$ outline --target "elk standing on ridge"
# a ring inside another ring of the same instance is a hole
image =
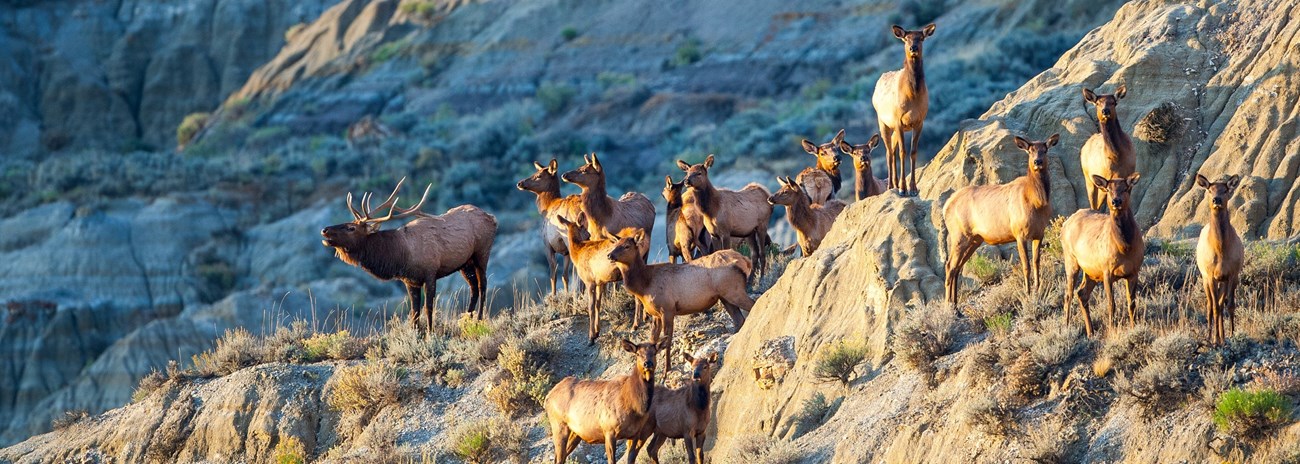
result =
[[[842,185],[842,177],[840,169],[841,159],[836,149],[845,136],[845,130],[841,129],[829,143],[817,145],[806,139],[801,142],[803,149],[816,158],[816,165],[805,169],[796,176],[798,183],[806,188],[814,204],[822,204],[836,196]]]
[[[621,238],[608,256],[622,273],[626,289],[643,305],[646,312],[658,321],[659,330],[652,330],[652,340],[659,340],[661,332],[666,346],[671,346],[675,317],[707,311],[721,301],[738,332],[746,317],[740,310],[749,311],[755,303],[746,292],[746,281],[752,270],[749,260],[733,250],[721,250],[683,264],[666,263],[647,265],[637,258],[637,242],[643,240],[639,233],[633,236]],[[666,355],[665,371],[671,369],[671,352]]]
[[[651,416],[639,440],[629,446],[629,462],[635,462],[639,448],[646,443],[646,438],[650,438],[647,453],[653,463],[659,464],[659,450],[667,439],[683,439],[687,452],[687,459],[690,464],[703,464],[705,435],[711,420],[711,408],[710,387],[718,360],[717,352],[707,357],[694,358],[688,353],[682,354],[691,368],[691,378],[678,388],[656,387]]]
[[[1126,86],[1120,85],[1113,95],[1097,95],[1089,89],[1083,89],[1083,96],[1086,101],[1095,105],[1097,118],[1101,126],[1100,133],[1090,136],[1081,149],[1080,160],[1090,207],[1095,210],[1100,210],[1104,200],[1103,195],[1093,183],[1089,181],[1094,176],[1100,176],[1106,179],[1123,179],[1134,173],[1136,169],[1136,155],[1130,137],[1120,128],[1117,112],[1117,102],[1126,96]]]
[[[577,447],[579,440],[589,443],[604,443],[609,464],[616,463],[615,451],[617,439],[635,439],[644,429],[651,415],[655,391],[655,358],[658,350],[667,351],[670,346],[667,342],[635,344],[625,339],[621,341],[622,349],[637,356],[632,373],[610,380],[579,380],[571,376],[564,378],[551,389],[544,402],[553,440],[556,464],[564,464],[569,456]]]
[[[609,285],[623,279],[622,273],[607,256],[614,245],[614,239],[590,239],[585,224],[583,212],[579,214],[575,221],[559,218],[560,223],[566,228],[565,234],[570,255],[580,279],[584,283],[588,296],[589,334],[589,345],[593,345],[599,334],[599,313],[602,308]],[[648,252],[650,245],[647,237],[644,241],[638,242],[639,250],[643,255]],[[629,235],[641,230],[636,228],[628,228],[619,232]],[[642,307],[638,301],[637,308]]]
[[[887,164],[889,172],[889,188],[894,189],[905,195],[916,195],[919,191],[916,182],[916,163],[918,142],[928,109],[928,92],[925,80],[922,57],[924,40],[934,34],[936,26],[931,24],[918,31],[908,31],[897,25],[892,26],[893,35],[905,43],[905,60],[903,69],[885,73],[879,78],[872,96],[872,104],[876,112],[881,135],[884,141]],[[907,181],[904,143],[904,133],[911,131],[910,166],[910,185]]]
[[[1225,309],[1230,325],[1228,333],[1235,332],[1235,292],[1239,282],[1244,259],[1244,250],[1242,241],[1230,222],[1227,204],[1240,182],[1240,177],[1235,175],[1224,182],[1212,183],[1199,173],[1196,177],[1196,184],[1206,189],[1211,199],[1211,218],[1201,232],[1196,249],[1197,261],[1207,298],[1207,318],[1210,328],[1210,343],[1221,344],[1226,340],[1223,322]]]
[[[586,215],[591,236],[598,239],[610,238],[619,230],[630,227],[642,228],[648,235],[653,227],[655,216],[654,206],[646,196],[637,192],[628,192],[616,201],[607,195],[606,186],[606,174],[595,153],[584,155],[585,164],[577,169],[564,173],[561,177],[564,181],[578,185],[581,189],[580,197],[582,210]]]
[[[880,134],[875,134],[864,144],[852,145],[845,141],[840,141],[839,148],[843,154],[852,158],[855,172],[855,197],[857,201],[884,193],[887,188],[886,181],[875,178],[871,164],[870,153],[878,144],[880,140]]]
[[[544,166],[539,163],[534,162],[537,173],[516,183],[518,189],[535,193],[538,211],[542,218],[541,231],[543,242],[547,249],[546,256],[550,273],[551,294],[557,293],[557,282],[562,279],[564,288],[568,287],[573,264],[570,258],[563,225],[558,222],[558,218],[575,219],[581,211],[580,198],[576,195],[562,196],[560,189],[560,183],[557,173],[557,160],[552,159],[549,165]]]
[[[1062,226],[1061,239],[1067,286],[1064,298],[1064,310],[1069,322],[1072,293],[1080,303],[1087,335],[1091,337],[1093,332],[1088,306],[1091,293],[1097,282],[1101,282],[1108,301],[1109,324],[1113,324],[1115,307],[1112,285],[1115,280],[1124,279],[1127,286],[1129,325],[1135,324],[1135,313],[1137,281],[1145,250],[1145,244],[1131,207],[1131,193],[1140,176],[1136,172],[1126,178],[1108,180],[1099,176],[1092,176],[1092,182],[1109,200],[1109,214],[1089,209],[1081,209],[1069,217]],[[1075,291],[1080,270],[1083,276],[1082,286]]]
[[[428,329],[432,330],[437,280],[459,270],[470,287],[471,297],[467,313],[473,314],[476,309],[479,319],[485,317],[488,261],[497,230],[497,222],[494,216],[472,205],[458,206],[439,216],[432,216],[419,211],[429,192],[428,186],[419,203],[408,209],[397,208],[397,194],[403,182],[403,178],[386,201],[374,208],[369,207],[370,193],[365,194],[361,200],[361,213],[353,207],[351,193],[347,195],[348,208],[355,221],[327,227],[321,231],[324,246],[335,248],[337,256],[345,263],[359,267],[381,280],[397,279],[404,284],[412,310],[411,319],[413,326],[418,327],[419,309],[423,306]],[[386,221],[404,218],[414,215],[418,218],[396,229],[381,231],[380,226]],[[372,213],[387,208],[389,213],[383,217],[372,217]]]
[[[687,194],[685,182],[673,182],[670,175],[665,177],[666,182],[662,193],[667,205],[665,219],[666,241],[669,258],[669,262],[675,262],[679,259],[688,262],[712,247],[704,228],[703,217],[695,203],[684,201]]]
[[[720,189],[713,186],[708,176],[708,170],[714,164],[714,156],[710,154],[703,163],[692,165],[682,160],[677,161],[678,167],[686,173],[685,182],[691,196],[686,200],[695,204],[703,216],[705,227],[713,244],[725,244],[730,237],[744,237],[750,240],[752,258],[757,269],[766,270],[766,258],[769,239],[767,229],[773,207],[766,202],[770,194],[764,187],[756,183],[750,183],[741,190]]]
[[[787,219],[796,232],[802,253],[805,258],[815,252],[837,217],[847,205],[841,200],[833,199],[822,205],[812,204],[808,194],[801,186],[788,177],[777,179],[782,188],[768,198],[768,202],[773,205],[784,205],[787,209]]]
[[[945,276],[946,300],[956,312],[962,268],[982,244],[999,245],[1016,241],[1025,280],[1026,295],[1031,295],[1034,287],[1040,283],[1041,240],[1054,212],[1050,203],[1050,178],[1048,166],[1048,150],[1059,142],[1059,134],[1054,134],[1043,142],[1030,141],[1018,136],[1014,137],[1015,145],[1028,154],[1028,173],[1003,185],[969,186],[955,192],[942,209],[948,249]]]

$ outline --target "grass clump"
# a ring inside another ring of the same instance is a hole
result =
[[[701,47],[701,43],[698,39],[688,38],[680,44],[675,51],[671,63],[672,67],[681,67],[688,66],[697,62],[703,58],[703,53]]]
[[[854,341],[843,340],[826,346],[822,350],[816,361],[813,374],[818,379],[826,382],[837,381],[847,386],[854,377],[859,366],[865,361],[868,354],[868,349],[865,343],[861,341]]]
[[[402,395],[402,380],[405,376],[406,371],[386,362],[373,362],[341,367],[330,380],[333,384],[327,399],[328,404],[336,410],[346,412],[358,412],[368,415],[377,412],[384,407],[397,403]]]
[[[991,285],[996,283],[1001,280],[1006,273],[1003,269],[1005,266],[981,254],[976,253],[966,264],[963,270],[965,273],[975,278],[981,286]]]
[[[960,326],[953,312],[936,307],[918,308],[910,311],[900,326],[892,342],[892,349],[906,367],[919,371],[930,382],[935,372],[934,361],[951,350],[960,331]]]
[[[554,114],[559,112],[567,107],[576,94],[574,89],[566,85],[549,82],[545,82],[538,87],[535,96],[537,100],[548,114]]]
[[[547,340],[541,340],[534,338],[512,338],[501,345],[500,352],[497,359],[501,372],[496,382],[487,394],[488,399],[508,418],[519,412],[530,410],[541,406],[554,383],[553,377],[547,365],[556,348]]]
[[[802,402],[802,407],[795,417],[796,429],[795,436],[796,438],[820,426],[826,419],[834,407],[834,405],[822,392],[818,392],[813,395]]]
[[[90,417],[89,411],[82,409],[68,410],[53,420],[51,424],[54,430],[62,430],[77,424]]]
[[[1215,406],[1213,420],[1220,430],[1230,433],[1238,437],[1250,439],[1260,438],[1266,433],[1289,422],[1293,406],[1291,400],[1278,392],[1270,390],[1263,390],[1252,392],[1237,388],[1221,394]]]
[[[301,441],[296,437],[290,436],[284,438],[279,441],[273,450],[272,455],[273,462],[277,464],[306,464],[306,452],[305,447]]]
[[[996,398],[992,395],[973,398],[968,404],[964,416],[965,422],[970,426],[992,436],[1005,437],[1012,433],[1016,428],[1016,422],[1013,408],[1006,401]]]
[[[342,360],[361,359],[369,345],[364,340],[353,336],[346,329],[330,334],[314,334],[310,337],[302,340],[303,357],[306,362],[314,362],[327,359]]]
[[[580,34],[576,28],[571,26],[567,26],[561,30],[560,34],[564,41],[568,42],[573,40],[577,38]]]
[[[998,335],[1005,335],[1011,331],[1014,318],[1012,314],[1008,312],[1005,312],[987,316],[983,318],[984,326],[988,331]]]
[[[211,114],[206,112],[199,112],[197,113],[192,113],[184,117],[182,121],[178,126],[176,130],[177,146],[179,150],[184,149],[203,128],[208,124]]]
[[[193,357],[194,368],[198,376],[207,378],[228,375],[240,369],[262,363],[264,355],[264,343],[245,329],[241,328],[227,329],[222,338],[218,339],[215,348],[210,352],[201,353]]]
[[[738,439],[735,445],[720,462],[758,464],[793,464],[803,462],[806,457],[789,442],[762,435],[751,435]]]
[[[485,321],[472,318],[461,318],[458,322],[461,337],[468,340],[476,340],[491,334],[493,331],[492,327]]]
[[[469,422],[452,429],[448,446],[448,452],[464,462],[475,463],[504,462],[510,460],[520,461],[528,447],[526,430],[500,417]]]
[[[152,369],[150,373],[145,375],[140,381],[136,388],[132,393],[131,400],[132,403],[138,402],[149,396],[153,392],[165,385],[168,379],[164,374],[156,369]]]

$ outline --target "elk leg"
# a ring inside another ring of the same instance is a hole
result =
[[[693,433],[687,432],[683,437],[684,445],[687,451],[687,459],[689,464],[694,464],[698,463],[695,452],[697,444]]]
[[[895,179],[895,162],[893,148],[893,131],[882,122],[880,125],[880,131],[884,145],[885,158],[887,166],[888,187],[891,191],[896,188]]]
[[[1208,333],[1208,339],[1211,344],[1218,344],[1217,333],[1217,314],[1216,307],[1217,301],[1214,295],[1214,286],[1212,278],[1202,272],[1203,280],[1203,288],[1205,292],[1207,301],[1206,308],[1206,313]]]
[[[1081,285],[1076,292],[1076,296],[1081,306],[1081,310],[1085,325],[1086,334],[1091,337],[1093,332],[1092,327],[1089,306],[1091,294],[1098,283],[1090,279],[1084,274]]]
[[[664,350],[665,356],[664,375],[671,371],[672,355],[672,346],[674,327],[673,315],[668,313],[664,313],[663,322],[663,337],[666,342],[667,349]]]
[[[414,329],[419,330],[419,326],[418,322],[419,318],[420,310],[423,306],[423,291],[422,287],[409,284],[404,284],[406,288],[411,309],[411,313],[410,317],[411,323]]]
[[[1225,306],[1227,310],[1227,314],[1229,321],[1229,333],[1235,333],[1235,312],[1236,306],[1235,293],[1239,284],[1239,275],[1235,275],[1228,278],[1227,288],[1224,292]]]
[[[616,441],[614,434],[611,432],[606,432],[604,438],[604,442],[607,458],[607,462],[610,464],[616,464]]]
[[[574,452],[580,443],[581,441],[579,436],[575,433],[570,432],[569,438],[567,444],[566,457]]]
[[[425,287],[426,295],[424,303],[424,309],[427,327],[430,332],[432,332],[433,326],[434,309],[437,303],[437,299],[436,280],[429,280]]]
[[[567,426],[558,420],[551,420],[551,429],[555,454],[555,464],[564,464],[569,453],[568,444],[568,440],[570,433]]]
[[[469,287],[470,293],[470,299],[469,304],[466,310],[467,314],[474,316],[477,309],[479,296],[478,281],[475,274],[475,270],[472,264],[467,264],[461,270],[462,275]]]
[[[1033,286],[1041,291],[1041,263],[1042,239],[1036,239],[1032,241],[1033,267],[1034,281]]]
[[[663,435],[656,433],[652,438],[647,447],[647,452],[653,464],[659,464],[659,451],[666,439]]]
[[[922,130],[923,122],[918,122],[915,126],[912,132],[912,140],[910,152],[910,185],[909,196],[919,196],[919,188],[916,179],[916,166],[919,138]]]
[[[743,325],[745,320],[744,316],[736,305],[730,303],[724,300],[723,305],[729,316],[732,320],[735,328],[734,327],[733,333],[738,332]]]
[[[546,254],[550,279],[551,293],[553,296],[557,291],[557,280],[559,280],[559,269],[560,265],[557,260],[554,251],[548,250]]]
[[[1103,283],[1103,291],[1108,303],[1108,318],[1109,328],[1113,328],[1115,324],[1114,317],[1115,308],[1114,297],[1112,290],[1113,277],[1108,273],[1103,274],[1102,285]]]
[[[696,455],[696,459],[699,464],[704,464],[705,462],[704,452],[705,434],[703,429],[696,434],[694,455]]]
[[[1017,249],[1020,259],[1025,280],[1026,297],[1028,298],[1032,293],[1031,264],[1029,258],[1029,244],[1026,240],[1018,239],[1017,242]]]
[[[1138,284],[1136,278],[1136,274],[1127,278],[1125,282],[1127,297],[1127,308],[1129,319],[1129,324],[1131,328],[1136,325],[1135,309],[1136,307],[1136,295]]]

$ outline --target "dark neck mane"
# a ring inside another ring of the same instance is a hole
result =
[[[643,294],[649,286],[648,266],[639,260],[635,259],[630,263],[626,263],[615,261],[615,265],[623,275],[623,280],[625,288],[631,293],[636,294]]]
[[[558,184],[542,192],[535,192],[537,196],[536,203],[539,213],[544,213],[549,210],[552,204],[563,198],[558,185]]]
[[[856,171],[855,186],[855,193],[858,200],[883,193],[878,189],[879,185],[875,181],[874,175],[869,169],[864,171]]]
[[[798,229],[805,226],[812,226],[814,221],[813,213],[810,200],[806,194],[800,193],[791,205],[787,205],[788,212],[787,216],[791,225]]]
[[[716,216],[719,205],[717,195],[717,190],[706,178],[704,182],[704,187],[700,188],[689,186],[694,192],[694,199],[700,210],[703,214],[711,217]]]
[[[905,64],[899,80],[900,88],[910,90],[914,95],[925,89],[925,77],[922,59],[918,58],[905,58]]]
[[[605,183],[603,175],[598,182],[589,188],[585,187],[582,189],[581,198],[582,207],[590,222],[603,224],[605,220],[612,216],[614,207],[612,199],[607,196]]]
[[[336,255],[347,264],[359,267],[373,276],[382,280],[389,280],[399,276],[402,264],[401,260],[393,259],[401,245],[400,229],[379,231],[369,235],[361,246],[349,250],[341,247],[335,247]]]
[[[710,398],[708,386],[704,384],[696,382],[692,382],[687,387],[689,390],[688,404],[698,411],[709,411]]]
[[[1121,237],[1122,242],[1121,251],[1126,254],[1135,243],[1139,233],[1139,229],[1133,214],[1131,206],[1127,206],[1118,214],[1112,213],[1112,217],[1116,221]]]

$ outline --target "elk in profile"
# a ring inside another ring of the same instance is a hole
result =
[[[870,154],[880,141],[880,134],[875,134],[864,144],[852,145],[845,141],[841,141],[839,145],[840,151],[853,160],[855,175],[855,200],[860,200],[885,193],[888,184],[883,180],[876,178],[872,169]]]
[[[845,130],[841,129],[830,142],[818,145],[806,139],[801,142],[803,149],[809,154],[816,158],[816,165],[805,169],[796,176],[797,181],[806,188],[814,204],[822,204],[836,196],[842,185],[842,177],[840,169],[841,159],[839,154],[836,150],[838,146],[842,142],[845,135]]]
[[[370,193],[365,194],[361,200],[361,212],[354,208],[351,193],[347,197],[348,208],[355,221],[327,227],[321,231],[323,245],[333,248],[342,262],[359,267],[382,281],[396,279],[404,284],[411,308],[411,322],[418,329],[419,308],[423,307],[428,329],[432,329],[437,280],[459,270],[471,289],[471,296],[468,313],[473,314],[476,309],[478,318],[485,317],[488,261],[497,230],[497,222],[494,216],[472,205],[458,206],[439,216],[432,216],[419,211],[428,195],[429,187],[416,205],[406,209],[397,208],[397,194],[404,182],[403,178],[386,201],[374,208],[370,208]],[[405,218],[411,216],[418,218],[395,230],[380,230],[380,226],[387,221]],[[385,209],[389,210],[384,217],[374,217],[372,213]]]
[[[1109,214],[1089,209],[1081,209],[1069,217],[1062,226],[1061,239],[1067,286],[1063,305],[1069,322],[1071,295],[1075,296],[1080,303],[1087,335],[1091,338],[1093,331],[1088,307],[1091,293],[1097,282],[1101,282],[1107,297],[1110,323],[1114,322],[1115,304],[1111,286],[1118,278],[1126,281],[1129,322],[1135,324],[1135,313],[1137,281],[1145,250],[1145,243],[1131,208],[1131,195],[1140,175],[1135,173],[1123,179],[1106,179],[1099,176],[1092,176],[1092,182],[1109,200]],[[1081,272],[1083,278],[1081,287],[1075,292],[1077,279]]]
[[[751,183],[738,191],[713,187],[707,172],[714,164],[714,157],[711,153],[703,163],[692,165],[681,160],[677,161],[679,168],[686,172],[685,182],[691,196],[688,201],[694,203],[702,214],[705,228],[714,244],[726,244],[725,240],[732,237],[749,238],[752,258],[758,270],[766,269],[766,252],[770,239],[767,233],[768,225],[773,208],[766,200],[771,194],[759,184]]]
[[[773,205],[784,205],[787,209],[787,219],[796,232],[803,256],[808,256],[815,252],[837,217],[847,205],[841,200],[833,199],[822,205],[812,204],[808,193],[792,179],[777,177],[781,189],[769,197],[768,202]]]
[[[683,439],[687,452],[687,461],[692,464],[703,464],[705,435],[711,421],[711,408],[710,387],[718,361],[717,352],[706,357],[694,358],[688,353],[682,354],[690,367],[691,377],[682,386],[672,389],[656,387],[651,416],[640,439],[629,446],[629,457],[634,463],[640,446],[649,438],[647,451],[652,463],[659,464],[659,450],[667,439]]]
[[[1207,320],[1210,324],[1210,343],[1221,344],[1226,340],[1223,322],[1225,310],[1230,324],[1228,333],[1235,332],[1235,291],[1238,286],[1244,259],[1244,251],[1242,241],[1230,222],[1227,204],[1240,182],[1240,177],[1235,175],[1223,182],[1211,182],[1199,173],[1196,177],[1196,184],[1205,189],[1211,200],[1211,218],[1202,230],[1198,241],[1196,253],[1198,267],[1202,277],[1207,299]]]
[[[629,191],[616,201],[606,194],[606,174],[595,153],[584,155],[585,164],[577,169],[564,173],[561,177],[564,181],[578,185],[581,189],[580,199],[581,207],[587,218],[589,232],[593,238],[610,238],[619,230],[630,227],[640,228],[650,233],[655,220],[654,206],[644,194]]]
[[[623,280],[623,275],[607,255],[613,248],[615,241],[611,239],[591,239],[585,225],[584,214],[580,212],[575,221],[559,218],[560,223],[566,228],[565,234],[570,255],[580,279],[584,283],[588,296],[589,334],[589,344],[593,344],[599,335],[600,310],[602,309],[609,284]],[[637,243],[639,252],[643,255],[648,252],[650,244],[647,238]],[[642,229],[628,228],[620,232],[626,235],[630,235]],[[641,306],[638,301],[637,307],[639,312]]]
[[[558,281],[563,280],[563,286],[567,288],[572,270],[572,262],[568,257],[569,253],[566,241],[564,226],[559,222],[559,218],[575,219],[581,211],[580,198],[576,195],[562,196],[560,189],[560,181],[557,173],[558,161],[553,158],[547,166],[534,162],[537,173],[516,183],[518,189],[534,193],[539,214],[542,218],[541,233],[544,245],[547,249],[546,256],[550,273],[551,294],[556,294]]]
[[[1117,110],[1117,102],[1126,96],[1126,86],[1120,85],[1112,95],[1098,95],[1086,88],[1082,90],[1084,99],[1096,107],[1096,115],[1101,126],[1100,133],[1090,136],[1082,148],[1080,154],[1080,161],[1085,181],[1092,179],[1092,176],[1100,176],[1107,179],[1123,179],[1134,173],[1136,169],[1136,156],[1131,139],[1119,125]],[[1103,205],[1103,195],[1092,182],[1085,182],[1090,208],[1100,210]]]
[[[683,264],[666,263],[647,265],[639,259],[637,243],[645,239],[641,233],[619,239],[608,256],[622,273],[625,287],[644,306],[644,310],[658,321],[659,330],[652,330],[652,340],[659,340],[661,334],[667,346],[671,346],[675,317],[704,312],[720,301],[732,320],[737,332],[743,324],[746,316],[740,310],[749,311],[755,302],[746,292],[746,281],[752,270],[749,260],[733,250],[721,250]],[[670,352],[665,361],[666,371],[672,367]]]
[[[665,186],[662,193],[667,205],[665,219],[666,239],[669,258],[669,262],[676,262],[680,259],[688,262],[701,253],[712,248],[705,231],[703,221],[703,217],[695,203],[684,201],[687,194],[685,182],[673,182],[671,176],[665,176]]]
[[[580,440],[587,443],[604,444],[609,464],[614,464],[617,441],[637,438],[650,418],[655,394],[655,358],[658,351],[668,351],[670,346],[666,341],[655,343],[635,344],[625,339],[620,342],[623,350],[636,355],[632,373],[609,380],[579,380],[571,376],[565,378],[555,385],[547,395],[544,404],[550,426],[555,452],[555,464],[564,464],[569,456],[576,448]]]
[[[922,56],[923,42],[934,34],[936,26],[931,24],[918,31],[908,31],[897,25],[892,26],[893,35],[904,42],[905,56],[903,69],[881,74],[872,96],[872,104],[877,114],[879,129],[884,142],[889,178],[889,189],[895,189],[905,195],[914,195],[918,193],[916,181],[916,163],[918,142],[928,109],[928,92],[925,80]],[[905,156],[908,152],[904,147],[904,134],[911,131],[910,166],[910,185],[907,181]]]
[[[945,273],[946,299],[952,309],[957,310],[959,290],[962,269],[982,244],[999,245],[1015,241],[1017,246],[1025,279],[1026,294],[1031,296],[1034,287],[1039,284],[1041,251],[1040,246],[1053,212],[1050,200],[1049,149],[1058,143],[1060,134],[1054,134],[1045,141],[1030,141],[1020,137],[1014,137],[1015,145],[1028,154],[1028,174],[1001,185],[965,187],[954,193],[943,208],[944,226],[947,237],[947,259]]]

